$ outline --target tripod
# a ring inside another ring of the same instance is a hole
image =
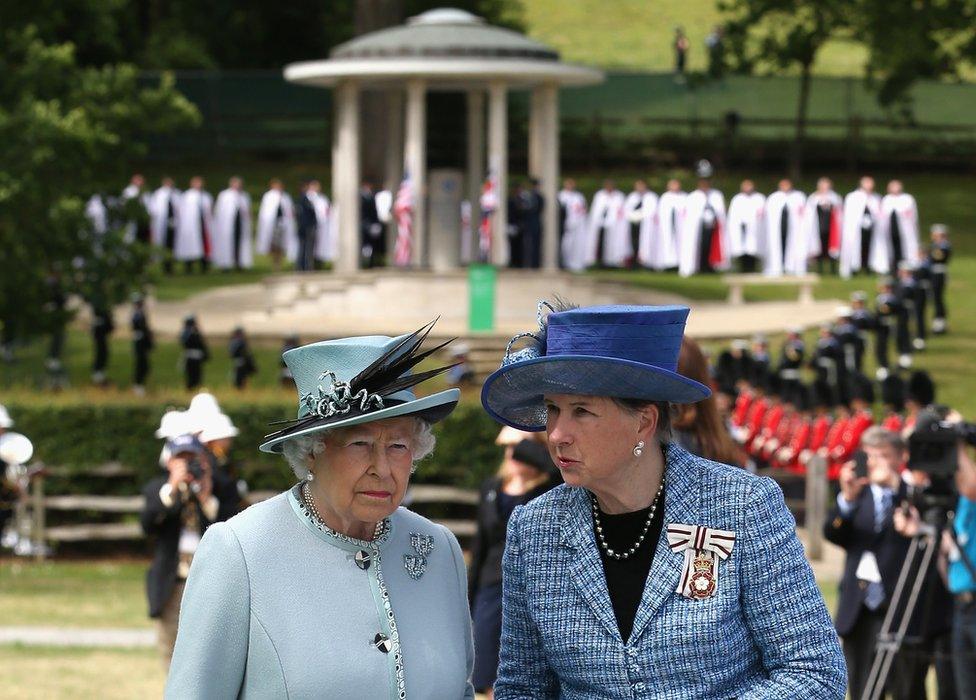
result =
[[[860,700],[879,700],[882,696],[892,664],[905,639],[907,629],[911,621],[934,554],[937,550],[941,531],[939,527],[928,523],[922,523],[918,533],[913,537],[889,604],[878,638],[877,647],[869,676]]]

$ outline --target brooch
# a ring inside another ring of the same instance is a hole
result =
[[[695,600],[700,600],[713,596],[717,589],[719,560],[727,559],[730,555],[735,542],[735,533],[701,526],[680,524],[672,524],[667,526],[667,534],[669,546],[673,552],[684,552],[684,561],[681,577],[676,592]]]
[[[427,563],[427,558],[434,548],[434,541],[432,536],[423,534],[414,533],[410,533],[410,545],[416,553],[414,554],[408,553],[403,555],[404,568],[409,576],[415,580],[419,580],[426,571]]]

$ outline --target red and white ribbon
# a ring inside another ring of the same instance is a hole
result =
[[[668,543],[672,551],[684,553],[684,564],[677,592],[690,598],[699,599],[714,595],[717,585],[719,559],[727,559],[731,554],[735,541],[735,533],[696,525],[670,524],[667,528]]]

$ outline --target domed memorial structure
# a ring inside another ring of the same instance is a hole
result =
[[[368,33],[334,48],[328,59],[292,63],[283,70],[287,81],[335,89],[335,112],[332,159],[333,199],[339,210],[338,271],[354,272],[359,264],[359,203],[361,119],[360,103],[363,90],[380,90],[392,94],[396,111],[402,110],[405,122],[402,155],[399,143],[393,144],[387,166],[387,182],[399,180],[401,166],[409,173],[414,193],[427,193],[426,142],[426,95],[428,91],[465,91],[467,98],[467,168],[465,192],[474,209],[471,220],[477,222],[480,187],[490,167],[498,193],[507,193],[507,94],[509,90],[531,90],[529,136],[529,175],[539,178],[545,202],[543,226],[543,267],[558,270],[558,208],[555,204],[559,175],[559,146],[558,88],[602,82],[603,74],[596,69],[560,62],[558,52],[519,33],[485,23],[483,19],[462,10],[445,8],[427,11],[399,26]],[[429,264],[426,203],[424,196],[414,197],[411,263],[421,268]],[[497,264],[507,263],[506,196],[499,196],[492,222],[491,261]],[[487,166],[485,162],[485,104],[487,100]]]

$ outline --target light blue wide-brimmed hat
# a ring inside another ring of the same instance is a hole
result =
[[[412,368],[447,344],[445,343],[421,352],[420,348],[434,322],[416,332],[398,337],[378,336],[353,337],[305,345],[285,352],[282,357],[294,377],[299,395],[298,418],[286,422],[288,426],[266,436],[260,451],[280,454],[286,440],[327,430],[391,418],[414,415],[430,423],[442,420],[453,410],[459,399],[459,389],[451,389],[420,398],[414,394],[413,387],[449,369],[449,366],[412,374]]]
[[[705,385],[677,373],[677,364],[689,308],[679,306],[599,306],[552,312],[543,320],[542,307],[553,308],[543,301],[540,305],[539,331],[520,334],[510,342],[500,368],[487,378],[482,391],[482,403],[488,413],[501,423],[526,431],[540,431],[546,428],[547,412],[543,397],[548,394],[572,394],[681,403],[692,403],[707,398],[711,392]],[[529,342],[527,347],[513,352],[514,344],[524,338]]]

